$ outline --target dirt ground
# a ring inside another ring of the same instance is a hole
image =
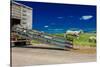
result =
[[[36,65],[41,65],[56,64],[63,64],[72,63],[76,63],[91,62],[95,62],[96,60],[96,48],[80,48],[72,50],[68,50],[56,49],[48,48],[34,47],[30,46],[32,47],[12,47],[12,67],[20,67]]]

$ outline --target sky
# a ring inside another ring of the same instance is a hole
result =
[[[33,21],[32,28],[34,29],[48,33],[63,33],[67,31],[67,30],[72,28],[81,29],[85,31],[95,31],[96,29],[96,6],[84,5],[67,4],[49,3],[37,2],[36,2],[20,1],[16,1],[18,2],[31,7],[32,9],[33,7],[33,14],[31,15],[33,15],[32,19],[33,19],[32,23]]]

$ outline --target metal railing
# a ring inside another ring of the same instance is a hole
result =
[[[27,38],[33,40],[35,39],[38,40],[48,43],[53,44],[60,47],[64,47],[69,48],[67,47],[71,48],[73,47],[72,44],[73,43],[71,43],[65,39],[60,37],[54,36],[48,35],[50,34],[39,32],[41,31],[27,29],[19,27],[15,27],[12,31],[16,32],[17,34],[23,36],[21,37]]]

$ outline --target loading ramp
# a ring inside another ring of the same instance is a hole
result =
[[[33,40],[37,40],[47,43],[52,44],[59,47],[64,48],[73,48],[73,47],[72,43],[71,43],[64,38],[50,35],[50,34],[45,33],[32,29],[26,29],[22,27],[18,26],[20,27],[16,26],[18,27],[14,27],[12,31],[15,32],[22,37],[25,38]]]

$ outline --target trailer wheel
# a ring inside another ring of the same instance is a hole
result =
[[[26,42],[16,42],[15,45],[17,47],[26,46]]]

